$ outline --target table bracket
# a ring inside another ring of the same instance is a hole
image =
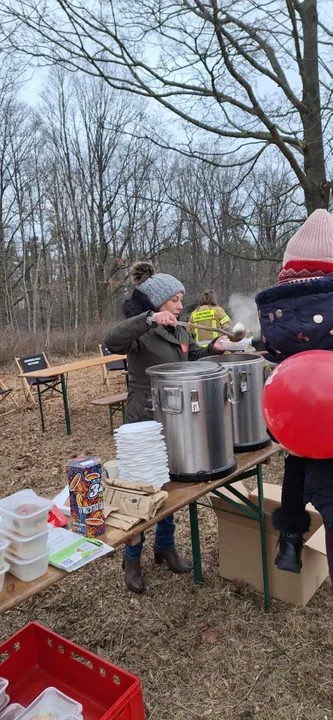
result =
[[[227,482],[222,486],[233,494],[237,499],[244,503],[245,507],[241,507],[231,498],[227,497],[217,489],[210,492],[218,497],[222,497],[225,502],[240,513],[250,519],[259,523],[263,581],[264,595],[264,609],[268,610],[270,603],[266,537],[262,469],[262,465],[260,462],[256,467],[236,476],[233,480]],[[189,505],[190,522],[194,575],[195,582],[199,583],[203,583],[202,570],[200,541],[198,519],[197,506],[200,505],[213,509],[211,505],[195,501]],[[233,487],[233,483],[255,476],[257,480],[258,496],[258,505],[252,502],[236,488]],[[224,510],[224,512],[235,515],[237,514],[231,510]],[[207,485],[207,494],[209,491],[209,485]]]

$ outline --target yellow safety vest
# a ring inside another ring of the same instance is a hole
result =
[[[193,337],[198,342],[207,340],[207,344],[218,337],[219,337],[219,333],[214,332],[214,329],[229,324],[231,321],[229,317],[221,307],[214,307],[203,309],[197,309],[193,311],[190,317],[190,322],[207,325],[207,331],[194,328],[192,330]]]

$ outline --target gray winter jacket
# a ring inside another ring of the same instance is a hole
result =
[[[153,418],[151,403],[150,378],[145,372],[148,367],[164,363],[168,363],[197,360],[202,357],[219,354],[211,344],[204,348],[200,347],[184,327],[169,328],[162,326],[148,326],[147,321],[148,311],[125,320],[111,329],[105,339],[105,344],[112,353],[127,354],[128,360],[129,386],[126,413],[127,422],[136,422]]]

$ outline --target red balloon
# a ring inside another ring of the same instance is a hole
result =
[[[303,457],[318,459],[333,458],[333,355],[331,351],[321,350],[313,350],[296,354],[284,361],[274,369],[265,384],[263,395],[263,411],[266,423],[269,429],[278,442],[290,452]]]

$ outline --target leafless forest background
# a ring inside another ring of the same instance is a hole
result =
[[[274,283],[287,240],[315,207],[330,207],[332,72],[328,59],[332,50],[333,23],[324,0],[269,2],[263,8],[253,0],[203,4],[198,0],[178,0],[170,11],[168,2],[107,0],[100,11],[93,3],[75,7],[66,1],[46,4],[44,13],[32,0],[22,3],[0,0],[3,43],[0,70],[0,272],[0,364],[12,360],[13,354],[45,349],[59,356],[93,350],[103,338],[107,326],[121,318],[121,303],[128,289],[128,268],[136,258],[152,259],[157,269],[178,275],[186,286],[185,311],[191,307],[206,286],[216,289],[220,303],[233,313],[232,298],[238,293],[252,299],[257,290]],[[22,101],[22,85],[41,58],[47,67],[33,103]],[[147,55],[140,39],[155,51]]]

